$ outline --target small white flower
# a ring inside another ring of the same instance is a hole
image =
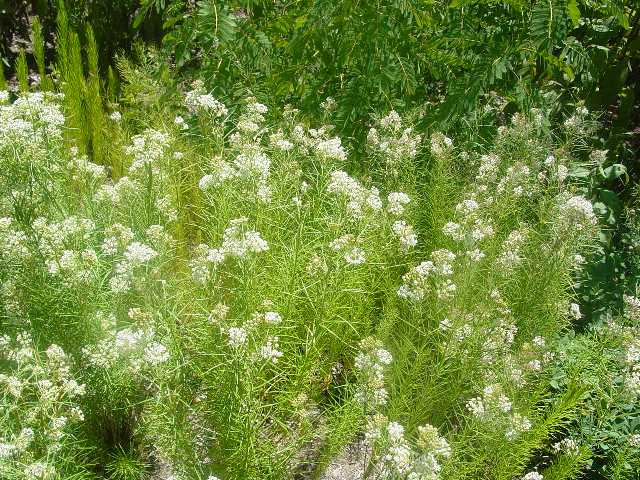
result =
[[[174,124],[180,128],[184,130],[188,129],[188,125],[184,119],[183,117],[178,115],[174,119]]]
[[[280,314],[276,312],[269,311],[264,313],[264,318],[267,324],[278,324],[282,322],[282,318]]]
[[[347,263],[351,265],[358,265],[362,264],[366,262],[364,251],[358,247],[354,247],[346,253],[345,252],[344,258]]]
[[[414,231],[413,227],[402,220],[398,220],[392,224],[392,230],[399,240],[402,251],[406,253],[411,248],[417,246],[417,236]]]
[[[398,216],[404,214],[405,206],[410,203],[410,197],[406,194],[402,192],[390,192],[387,198],[388,204],[387,208],[388,212],[394,215]]]
[[[546,344],[544,337],[539,336],[535,336],[533,340],[533,344],[538,347],[544,347]]]
[[[278,350],[278,344],[279,340],[277,336],[268,338],[265,345],[261,347],[260,354],[262,358],[267,360],[273,363],[277,363],[278,360],[284,353]]]
[[[380,363],[384,365],[388,365],[392,363],[393,358],[391,354],[386,350],[382,348],[378,348],[375,352],[377,358]]]
[[[245,345],[247,340],[247,333],[245,329],[240,327],[231,327],[227,330],[228,340],[228,345],[235,348],[241,347]]]
[[[535,359],[527,363],[526,368],[532,371],[536,372],[541,371],[542,367],[541,363],[539,360]]]
[[[439,324],[439,329],[444,332],[444,331],[448,331],[452,326],[452,323],[450,319],[448,318],[444,318]]]
[[[17,449],[16,445],[13,444],[0,442],[0,459],[6,459],[11,457],[15,453]],[[0,91],[0,94],[4,92]]]
[[[387,428],[389,436],[392,440],[402,438],[402,437],[404,433],[404,427],[400,424],[396,422],[390,422]]]
[[[146,361],[152,365],[157,365],[165,362],[169,359],[170,355],[166,347],[162,344],[158,342],[152,342],[146,346],[144,353],[144,357]]]
[[[522,480],[543,480],[543,475],[537,472],[530,472],[528,473],[522,477]]]
[[[153,259],[158,255],[157,252],[148,246],[143,244],[139,242],[134,242],[129,245],[124,253],[124,257],[134,266],[145,264]]]
[[[576,320],[578,320],[583,317],[582,316],[579,305],[575,303],[571,303],[569,309],[569,315]]]

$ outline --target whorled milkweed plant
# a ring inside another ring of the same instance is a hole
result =
[[[66,372],[84,392],[77,408],[59,394],[54,410],[9,409],[3,421],[0,455],[16,478],[66,478],[84,464],[83,476],[151,475],[156,479],[339,478],[419,479],[452,478],[538,478],[548,470],[537,455],[573,417],[581,397],[575,390],[553,396],[544,375],[559,354],[554,341],[580,312],[572,300],[571,281],[599,227],[590,201],[572,190],[570,147],[555,145],[541,127],[540,115],[517,115],[500,131],[490,152],[464,152],[440,132],[425,141],[395,111],[380,116],[368,137],[366,176],[347,170],[350,155],[329,125],[310,128],[290,106],[276,113],[252,97],[231,109],[196,82],[182,96],[171,117],[150,117],[145,127],[127,123],[137,112],[115,111],[105,118],[118,171],[93,163],[92,158],[64,144],[64,118],[56,93],[24,93],[10,103],[8,93],[0,95],[0,159],[5,173],[0,181],[0,249],[3,343],[10,353],[3,364],[2,398],[16,397],[32,405],[31,397],[14,386],[22,372],[10,339],[33,339],[30,369],[38,379],[49,371],[37,363],[42,358],[64,359]],[[76,457],[48,454],[60,450],[52,433],[70,425]],[[473,180],[453,179],[461,164],[474,171]],[[24,428],[33,430],[34,448],[20,436]],[[416,166],[429,165],[426,176]]]

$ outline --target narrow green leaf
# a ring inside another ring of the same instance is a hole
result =
[[[581,17],[581,13],[578,6],[577,0],[568,0],[567,5],[567,12],[572,21],[574,27],[577,26]]]

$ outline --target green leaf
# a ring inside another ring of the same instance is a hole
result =
[[[622,210],[623,205],[621,200],[616,192],[607,189],[603,189],[598,192],[598,197],[602,203],[603,203],[610,209],[614,211],[618,211]]]
[[[539,50],[551,50],[566,37],[566,17],[567,11],[566,0],[541,0],[536,3],[531,14],[531,23],[530,28],[531,38],[538,47]]]
[[[143,6],[134,17],[133,26],[135,29],[139,28],[139,27],[144,19],[149,9],[150,5],[148,5],[150,4]]]
[[[304,15],[297,17],[294,22],[294,29],[297,30],[303,27],[307,20],[307,15]]]
[[[590,170],[584,167],[578,166],[575,167],[570,169],[569,172],[569,176],[576,178],[587,179],[590,175]]]
[[[619,178],[624,175],[627,176],[627,170],[625,166],[621,164],[614,164],[602,170],[603,177],[608,180],[614,180]]]
[[[572,21],[574,27],[578,26],[581,17],[581,13],[579,9],[577,4],[577,0],[568,0],[567,5],[567,12]]]

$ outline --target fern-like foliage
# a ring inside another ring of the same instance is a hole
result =
[[[540,50],[550,51],[564,39],[568,28],[567,0],[538,0],[533,8],[531,16],[530,41]]]

